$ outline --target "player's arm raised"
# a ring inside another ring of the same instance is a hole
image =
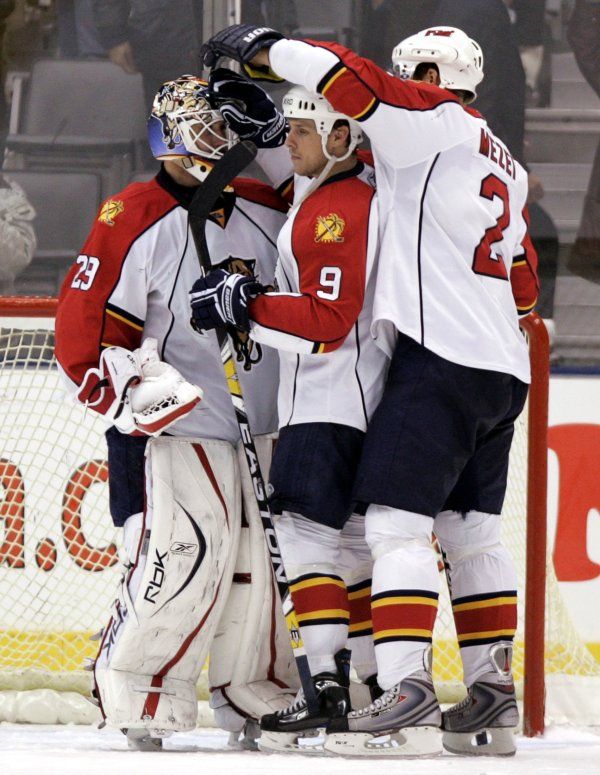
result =
[[[418,163],[436,153],[468,139],[477,131],[456,97],[447,90],[428,84],[404,81],[387,73],[369,60],[336,43],[306,40],[302,41],[285,39],[274,31],[245,25],[233,25],[214,36],[203,48],[204,62],[208,65],[222,55],[239,60],[251,75],[267,71],[324,96],[335,109],[360,122],[371,139],[375,149],[393,165],[401,167]],[[397,142],[390,142],[390,132],[399,120]]]

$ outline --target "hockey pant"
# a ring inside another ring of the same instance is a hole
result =
[[[230,691],[238,712],[229,717],[224,710],[217,722],[234,725],[229,731],[240,729],[246,715],[254,718],[287,705],[296,688],[293,661],[285,624],[274,590],[259,517],[246,468],[232,444],[220,441],[160,437],[149,441],[146,452],[146,512],[127,521],[125,538],[130,558],[111,617],[104,631],[94,669],[95,692],[107,724],[120,728],[144,728],[158,735],[195,728],[197,713],[196,683],[213,641],[216,645],[211,657],[211,683],[220,687],[219,706],[230,709],[222,690]],[[256,439],[262,463],[270,459],[272,439]]]

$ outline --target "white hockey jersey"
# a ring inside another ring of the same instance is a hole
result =
[[[66,278],[60,295],[56,326],[56,356],[63,373],[75,390],[79,387],[88,368],[97,366],[102,348],[116,345],[135,350],[145,337],[156,337],[161,358],[179,370],[187,380],[199,385],[205,394],[193,411],[169,428],[171,435],[213,438],[236,442],[240,435],[226,384],[215,332],[197,333],[190,326],[189,290],[200,275],[198,259],[188,224],[187,206],[195,190],[177,185],[163,169],[156,178],[146,183],[133,184],[104,203],[83,249]],[[270,187],[252,180],[235,179],[232,191],[226,191],[206,224],[206,236],[212,262],[215,266],[233,257],[243,260],[264,284],[272,283],[277,256],[276,239],[289,207]],[[252,431],[258,435],[277,429],[276,401],[278,378],[278,356],[274,350],[264,348],[259,362],[246,372],[239,364],[238,369]],[[102,413],[112,396],[96,408]]]
[[[249,304],[249,313],[253,321],[251,335],[254,340],[278,348],[280,356],[280,383],[278,407],[280,426],[312,422],[336,423],[364,430],[382,394],[388,359],[370,336],[378,241],[378,216],[373,169],[359,161],[353,169],[330,177],[291,213],[278,238],[279,260],[276,273],[278,292],[262,295]],[[296,178],[296,198],[310,181]]]
[[[372,143],[377,178],[381,231],[381,244],[374,312],[373,333],[387,353],[392,351],[397,328],[445,359],[467,366],[509,373],[528,383],[531,379],[526,345],[518,325],[518,314],[528,314],[537,298],[537,258],[528,236],[525,208],[528,176],[476,112],[462,107],[452,93],[434,86],[397,79],[338,44],[280,40],[269,49],[271,67],[281,77],[324,95],[334,107],[361,122]]]

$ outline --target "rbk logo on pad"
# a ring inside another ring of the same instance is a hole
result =
[[[172,544],[170,548],[170,552],[174,554],[187,555],[193,555],[197,550],[197,544],[191,543],[186,543],[177,541]]]

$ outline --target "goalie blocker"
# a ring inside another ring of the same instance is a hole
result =
[[[210,649],[211,702],[217,725],[237,734],[247,721],[288,706],[296,691],[298,680],[285,623],[277,598],[257,507],[245,465],[233,445],[222,441],[163,437],[150,440],[146,450],[146,512],[129,518],[126,527],[129,561],[109,623],[104,631],[94,669],[94,691],[107,725],[130,731],[128,736],[158,738],[195,728],[197,715],[196,684]],[[273,442],[268,436],[256,439],[261,463],[268,468]]]

